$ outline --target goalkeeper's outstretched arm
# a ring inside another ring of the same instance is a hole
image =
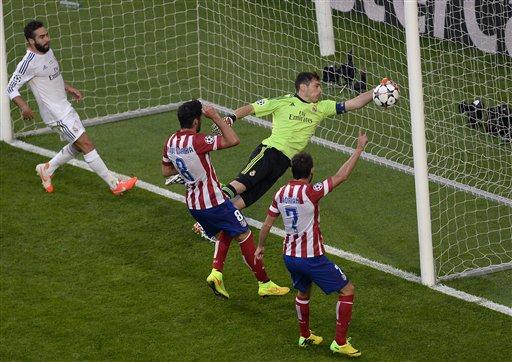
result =
[[[239,119],[254,113],[254,108],[251,103],[235,110],[234,114],[237,120],[238,119]]]
[[[372,89],[353,98],[347,101],[345,101],[345,110],[348,111],[356,110],[362,108],[372,101],[373,95],[373,89]]]
[[[359,109],[365,106],[372,101],[373,97],[373,89],[370,90],[355,97],[345,102],[345,110],[350,111]],[[399,86],[392,80],[387,78],[383,78],[380,84],[392,84],[399,89]]]

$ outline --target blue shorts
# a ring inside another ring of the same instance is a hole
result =
[[[313,282],[327,294],[334,292],[338,292],[350,282],[347,277],[339,267],[328,259],[325,255],[307,258],[293,257],[285,255],[283,257],[286,266],[291,275],[294,288],[305,293],[311,284]]]
[[[200,210],[188,209],[194,218],[203,228],[205,232],[209,237],[213,237],[221,231],[223,231],[228,234],[232,238],[248,231],[248,227],[247,222],[241,212],[234,207],[231,201],[228,200],[218,206],[207,209]]]

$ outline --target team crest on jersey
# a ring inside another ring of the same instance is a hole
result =
[[[313,190],[315,191],[319,191],[323,189],[323,183],[319,182],[313,185]]]
[[[267,99],[261,99],[257,101],[256,100],[256,104],[257,104],[261,106],[265,104],[266,100]]]
[[[206,136],[205,139],[205,143],[209,144],[213,144],[215,140],[214,137],[215,136],[208,135],[210,136]]]

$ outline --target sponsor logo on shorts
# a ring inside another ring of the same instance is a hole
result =
[[[253,170],[249,172],[249,174],[251,177],[255,176],[256,172],[256,170]]]

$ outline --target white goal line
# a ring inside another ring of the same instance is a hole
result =
[[[357,254],[348,252],[325,244],[325,249],[328,254],[335,255],[344,259],[361,264],[415,283],[421,284],[421,279],[418,275],[398,269],[392,266],[368,259]],[[428,288],[435,290],[444,294],[449,295],[467,302],[473,303],[512,317],[512,308],[450,287],[442,284],[437,284]],[[185,198],[184,196],[163,188],[147,182],[139,180],[136,185],[137,187],[154,193],[173,200],[185,203]],[[53,157],[56,152],[18,140],[8,143],[14,147],[46,157]],[[86,162],[74,159],[67,163],[77,167],[92,172]],[[262,222],[247,217],[248,224],[256,228],[261,228]],[[280,236],[285,236],[284,230],[272,226],[271,232],[275,235]],[[118,177],[127,180],[128,176],[113,172]]]

